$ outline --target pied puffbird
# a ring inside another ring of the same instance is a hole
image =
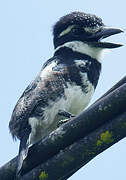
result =
[[[103,42],[101,40],[110,36],[116,34],[123,32],[120,28],[113,28],[105,26],[101,19],[95,15],[89,14],[82,12],[73,12],[60,18],[53,28],[54,55],[44,63],[41,70],[38,75],[25,90],[20,98],[17,103],[13,111],[11,119],[9,124],[9,128],[13,138],[18,138],[20,141],[20,146],[18,160],[17,174],[20,174],[23,161],[26,158],[29,146],[35,143],[42,138],[46,136],[56,128],[61,120],[63,115],[67,117],[71,117],[81,112],[89,103],[91,99],[98,82],[99,77],[101,69],[101,62],[104,51],[106,49],[116,48],[122,45],[108,42]]]

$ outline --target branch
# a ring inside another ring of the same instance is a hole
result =
[[[95,103],[106,96],[107,95],[109,94],[121,86],[126,83],[126,76],[125,76],[118,82],[110,89],[102,96],[98,99]]]
[[[126,136],[126,113],[125,113],[110,121],[110,122],[105,124],[93,132],[61,151],[50,159],[35,168],[31,171],[25,175],[23,177],[21,180],[34,180],[34,176],[36,180],[43,180],[45,176],[45,180],[53,180],[51,179],[60,180],[65,180],[67,179],[79,169],[100,153],[114,144]]]
[[[24,174],[28,172],[36,166],[46,162],[48,160],[58,153],[59,158],[61,153],[59,153],[61,149],[65,149],[67,146],[68,150],[70,145],[73,143],[79,143],[80,138],[83,138],[88,135],[90,138],[91,132],[92,132],[102,125],[103,125],[107,122],[111,123],[110,119],[115,119],[118,115],[122,114],[125,110],[126,102],[126,84],[122,85],[122,84],[126,82],[126,77],[125,77],[118,83],[105,95],[78,116],[71,121],[70,121],[59,128],[49,135],[49,136],[32,146],[29,151],[28,156],[23,165],[23,169],[22,174]],[[0,179],[5,180],[13,180],[15,175],[17,158],[15,158],[2,167],[0,169]],[[118,137],[119,135],[122,139],[122,133],[124,132],[119,132]],[[114,144],[119,139],[117,139],[111,144]],[[101,132],[102,128],[102,126],[99,130],[99,134]],[[99,153],[99,151],[96,152]],[[87,143],[88,145],[88,140]],[[78,166],[77,169],[79,168]]]

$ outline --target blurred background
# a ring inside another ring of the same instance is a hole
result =
[[[40,0],[5,0],[0,2],[0,108],[0,141],[1,145],[0,152],[0,167],[18,154],[19,141],[13,142],[12,138],[9,132],[8,125],[14,106],[24,90],[31,81],[37,75],[41,68],[43,63],[44,62],[53,55],[52,28],[55,22],[62,16],[72,11],[78,10],[94,14],[101,17],[106,25],[126,29],[126,24],[125,20],[126,14],[126,4],[124,0],[117,1],[113,0],[105,0],[101,1],[97,0],[83,0],[71,1],[66,0],[62,1],[56,0],[52,1],[48,0],[44,1]],[[121,179],[126,179],[125,169],[126,159],[126,139],[124,139],[99,155],[82,168],[70,178],[70,180],[83,179],[89,180],[94,179],[101,180],[112,179],[116,180]],[[125,59],[126,46],[120,48],[111,50],[103,59],[102,64],[103,64],[101,76],[94,96],[91,103],[92,103],[97,99],[117,82],[125,75],[126,71],[126,57]],[[125,33],[123,34],[116,35],[107,39],[108,41],[125,43]]]

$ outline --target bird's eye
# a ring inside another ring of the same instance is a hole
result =
[[[75,28],[72,28],[71,32],[74,36],[78,36],[82,34],[83,32],[84,34],[84,30],[83,29],[78,27],[73,27]]]
[[[74,28],[70,31],[72,31],[72,33],[77,34],[78,32],[78,28]]]

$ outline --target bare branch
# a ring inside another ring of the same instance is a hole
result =
[[[37,180],[42,178],[44,175],[46,178],[46,180],[53,180],[51,179],[60,180],[65,180],[73,174],[80,168],[86,164],[92,159],[100,153],[114,144],[118,142],[118,141],[126,136],[126,113],[125,113],[111,121],[105,124],[93,132],[78,141],[61,151],[56,155],[51,158],[47,161],[38,166],[31,171],[25,175],[23,176],[22,180],[34,180],[34,178]]]

